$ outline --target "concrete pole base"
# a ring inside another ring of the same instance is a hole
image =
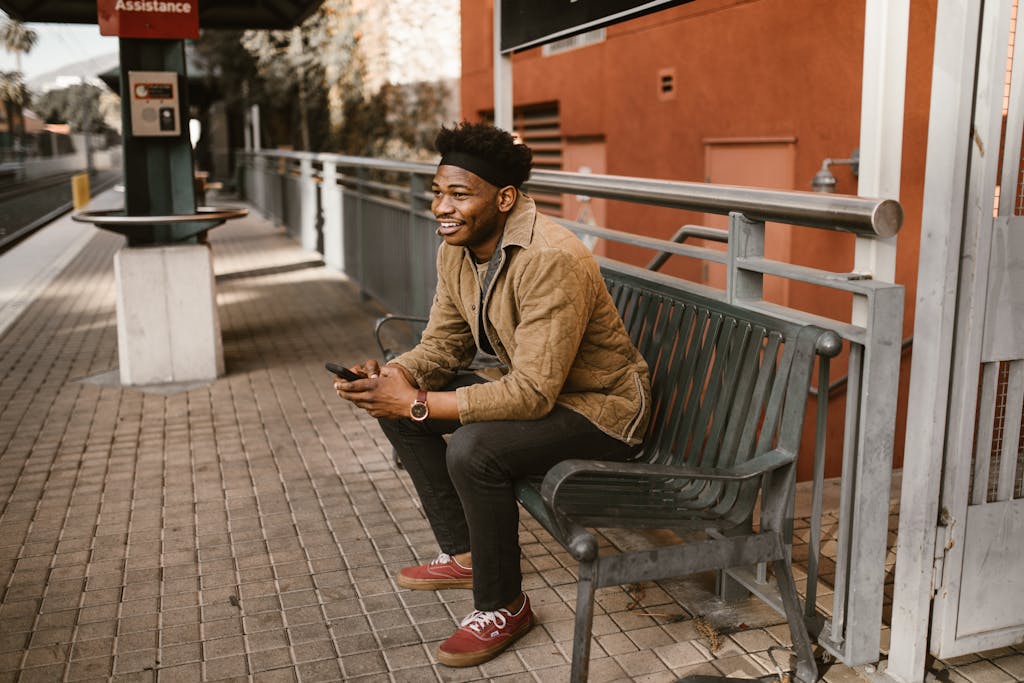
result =
[[[214,380],[225,372],[211,253],[205,245],[176,245],[152,247],[123,247],[114,256],[116,286],[119,369],[121,385],[132,386]]]

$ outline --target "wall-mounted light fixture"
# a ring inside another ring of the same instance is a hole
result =
[[[810,183],[813,190],[817,192],[828,193],[834,192],[837,181],[835,177],[830,170],[830,166],[835,165],[850,165],[852,174],[857,178],[859,171],[859,148],[852,152],[850,158],[844,159],[837,159],[827,158],[823,160],[821,168],[816,174]]]

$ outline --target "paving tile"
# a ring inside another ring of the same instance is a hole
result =
[[[992,663],[1019,681],[1024,681],[1024,654],[1019,654],[1013,653],[1008,656],[992,659]]]
[[[981,660],[963,666],[957,667],[957,672],[965,678],[973,683],[1016,683],[1020,680],[988,660]]]
[[[626,654],[616,657],[617,662],[626,672],[631,677],[635,680],[640,677],[653,674],[662,675],[669,673],[667,667],[659,658],[651,656],[649,652],[640,651]]]
[[[327,683],[342,680],[342,673],[339,663],[333,659],[326,659],[301,663],[296,667],[299,678],[303,683]],[[423,681],[427,679],[419,678],[415,680]]]
[[[654,648],[654,652],[664,663],[670,669],[674,670],[705,662],[707,657],[704,651],[699,649],[689,642],[672,642],[674,643],[659,646]]]
[[[67,680],[72,681],[105,679],[110,675],[113,661],[111,656],[76,660],[71,662],[67,671]]]
[[[114,674],[120,674],[139,672],[145,670],[151,670],[157,665],[157,650],[141,650],[139,651],[119,654],[115,657],[114,664]]]
[[[220,638],[203,641],[204,656],[207,658],[215,658],[238,654],[242,654],[247,651],[245,639],[240,636],[231,636],[233,637]]]
[[[266,671],[291,665],[291,657],[289,648],[285,647],[279,648],[253,652],[247,655],[251,671],[254,672]]]
[[[157,673],[157,680],[161,683],[193,683],[202,679],[202,665],[198,662],[184,664],[173,666],[161,666]]]
[[[819,671],[825,683],[866,683],[866,679],[862,676],[854,669],[838,663],[830,666],[825,670]]]
[[[242,677],[247,676],[248,668],[246,657],[242,655],[237,655],[221,658],[208,658],[203,661],[205,680],[213,681],[226,679],[236,677]]]
[[[64,668],[64,664],[56,664],[22,669],[18,682],[35,683],[51,683],[58,680],[63,676]]]
[[[289,667],[284,667],[273,670],[255,672],[252,677],[253,683],[291,683],[297,680],[293,669]]]
[[[175,645],[166,645],[161,647],[159,659],[162,666],[173,666],[186,663],[202,661],[202,647],[200,643],[196,642],[191,642]]]

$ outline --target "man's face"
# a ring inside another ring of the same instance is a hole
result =
[[[507,194],[471,172],[456,166],[440,165],[434,177],[431,189],[434,196],[431,209],[439,223],[438,233],[448,245],[468,247],[479,261],[489,260],[502,234],[509,207],[502,210],[507,203]]]

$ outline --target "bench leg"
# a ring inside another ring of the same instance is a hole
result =
[[[773,566],[778,589],[784,606],[793,644],[793,650],[797,657],[796,670],[796,679],[802,683],[814,683],[818,678],[817,666],[814,658],[813,649],[798,597],[790,563],[785,559],[773,561]]]
[[[579,563],[579,575],[577,587],[577,595],[573,646],[571,668],[571,683],[586,683],[589,672],[589,657],[592,632],[595,588],[594,577],[596,562]]]
[[[732,578],[725,571],[719,570],[716,573],[716,592],[721,600],[727,602],[735,602],[748,598],[750,593],[745,586]]]
[[[728,602],[735,602],[745,599],[750,596],[750,592],[747,588],[737,581],[728,576],[725,571],[720,570],[716,572],[716,592],[721,600]],[[747,522],[725,532],[725,537],[736,536],[743,536],[751,534],[753,527],[751,519]]]

